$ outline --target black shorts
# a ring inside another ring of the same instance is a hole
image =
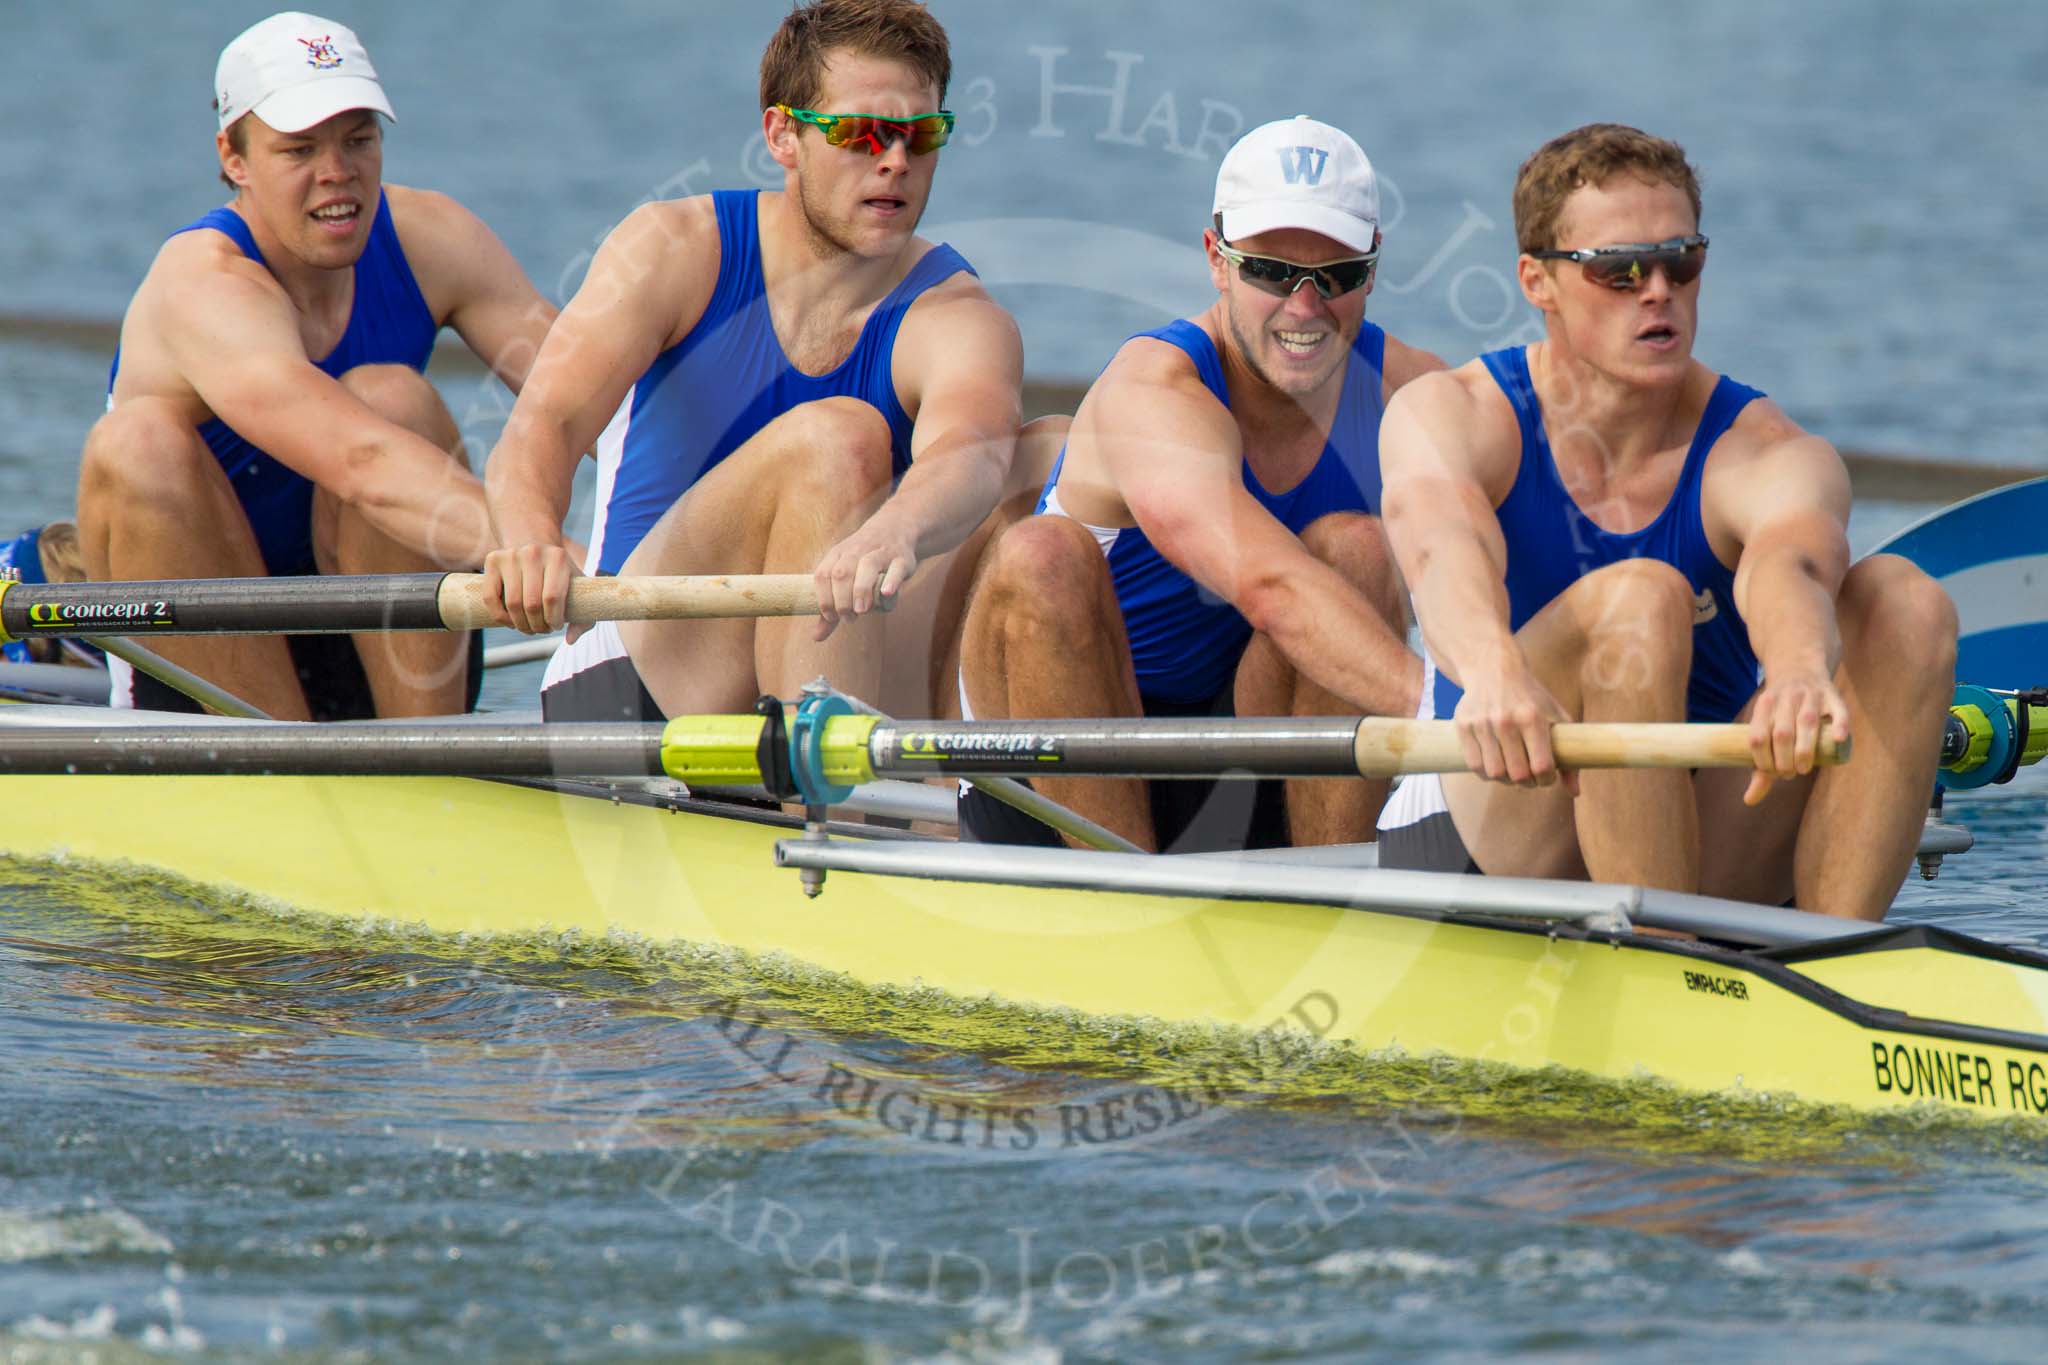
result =
[[[1146,783],[1159,851],[1177,853],[1288,847],[1283,781],[1273,779],[1157,780]],[[1061,836],[1038,821],[972,787],[957,802],[960,840],[965,841],[1049,847],[1065,846]],[[1228,717],[1234,715],[1234,680],[1206,702],[1178,703],[1143,698],[1143,711],[1147,717]]]
[[[667,719],[647,688],[631,659],[624,655],[613,656],[542,689],[541,706],[544,722],[579,722],[612,721],[662,723]]]
[[[375,718],[376,713],[366,674],[352,637],[346,634],[287,635],[285,639],[313,720],[321,722]],[[132,687],[133,705],[139,709],[197,714],[203,710],[199,703],[152,677],[135,670]],[[474,711],[481,689],[483,670],[483,632],[470,631],[464,711]]]
[[[1481,870],[1471,856],[1448,812],[1439,811],[1411,824],[1397,828],[1380,830],[1378,834],[1378,866],[1383,869],[1478,874]]]

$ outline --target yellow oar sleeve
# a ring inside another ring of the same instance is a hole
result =
[[[661,749],[662,768],[671,776],[686,783],[706,785],[742,785],[762,782],[758,751],[765,719],[758,715],[700,715],[673,718],[664,728]],[[825,720],[819,744],[823,780],[834,785],[852,786],[875,780],[869,757],[868,741],[878,719],[862,715],[839,715]]]
[[[2016,722],[2020,719],[2019,710],[2023,706],[2028,708],[2026,738],[2020,760],[2023,766],[2039,762],[2048,752],[2048,707],[2031,705],[2025,698],[2017,697],[2007,700],[2008,707],[2014,714]]]
[[[668,775],[689,784],[720,785],[743,785],[761,782],[757,750],[765,718],[758,715],[701,715],[675,717],[664,728],[661,749],[661,763]]]

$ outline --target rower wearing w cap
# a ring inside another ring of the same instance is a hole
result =
[[[1765,397],[1694,360],[1692,350],[1706,250],[1696,175],[1678,145],[1620,125],[1589,125],[1550,141],[1521,167],[1514,193],[1520,287],[1545,318],[1546,341],[1489,355],[1413,386],[1389,408],[1383,439],[1389,535],[1413,593],[1433,675],[1418,714],[1455,718],[1473,774],[1404,782],[1382,819],[1381,865],[1634,883],[1879,920],[1896,892],[1918,843],[1951,689],[1958,620],[1945,593],[1909,561],[1886,555],[1848,563],[1849,478],[1833,446],[1803,430]],[[1558,782],[1546,723],[1566,718],[1594,721],[1748,720],[1755,771],[1585,771],[1570,785]],[[1855,742],[1849,765],[1813,771],[1821,734]]]
[[[946,32],[922,5],[905,0],[816,0],[787,15],[761,62],[762,136],[785,178],[780,192],[728,191],[640,207],[611,233],[548,341],[488,465],[487,479],[502,546],[486,563],[486,590],[510,625],[536,633],[562,624],[573,564],[559,532],[577,459],[595,442],[601,469],[590,568],[623,575],[800,572],[815,575],[821,620],[750,619],[602,624],[558,650],[542,687],[549,719],[639,718],[748,709],[762,690],[787,696],[820,672],[843,689],[904,715],[932,714],[935,676],[965,592],[944,557],[974,531],[1004,491],[1018,424],[1023,354],[1016,327],[956,251],[915,235],[954,116],[942,109],[951,68]]]
[[[1205,313],[1128,339],[1082,401],[1035,516],[1012,526],[990,550],[970,608],[962,649],[964,698],[973,717],[1409,714],[1420,686],[1421,666],[1402,641],[1403,600],[1379,527],[1378,425],[1388,396],[1441,361],[1393,338],[1364,318],[1380,246],[1377,182],[1365,153],[1342,131],[1305,117],[1268,123],[1244,136],[1223,159],[1204,247],[1218,299]],[[1338,780],[1288,783],[1283,806],[1251,784],[1089,780],[1043,781],[1045,793],[1147,849],[1369,840],[1386,784]],[[974,791],[961,801],[962,834],[994,842],[1056,842],[1048,832]]]
[[[382,183],[382,126],[393,110],[355,33],[331,20],[285,12],[254,25],[229,42],[216,65],[217,157],[235,199],[179,230],[164,244],[126,311],[105,415],[87,437],[79,479],[79,530],[90,577],[120,580],[391,572],[476,567],[492,544],[482,484],[465,469],[457,426],[423,372],[441,326],[450,326],[516,392],[554,314],[497,238],[470,212],[444,195]],[[432,632],[357,636],[179,638],[161,643],[161,653],[280,719],[461,712],[479,677],[469,638]],[[191,702],[114,661],[114,704],[191,710]]]

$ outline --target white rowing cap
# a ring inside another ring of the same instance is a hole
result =
[[[334,21],[299,12],[283,12],[260,21],[237,36],[222,51],[214,77],[220,129],[224,130],[245,114],[255,113],[264,123],[281,132],[301,132],[347,110],[369,109],[395,120],[395,116],[362,43],[351,29]]]
[[[1282,228],[1306,229],[1324,235],[1361,254],[1373,251],[1379,223],[1379,200],[1375,173],[1363,150],[1349,135],[1330,125],[1301,115],[1260,125],[1242,137],[1224,157],[1218,173],[1214,212],[1222,217],[1222,234],[1227,242]]]

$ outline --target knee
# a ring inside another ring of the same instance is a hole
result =
[[[1607,566],[1581,582],[1589,591],[1580,608],[1585,624],[1587,675],[1589,681],[1634,679],[1650,685],[1675,682],[1682,690],[1690,669],[1695,600],[1689,581],[1675,568],[1655,559],[1631,559]]]
[[[1602,619],[1597,625],[1628,627],[1631,617],[1638,617],[1650,628],[1662,634],[1685,634],[1691,630],[1696,602],[1689,581],[1675,568],[1659,560],[1639,558],[1611,564],[1588,579],[1597,583]]]
[[[1089,616],[1109,585],[1107,564],[1089,529],[1063,515],[1037,515],[1025,519],[1008,528],[993,545],[976,600],[1005,615],[1040,617],[1079,624]]]
[[[467,465],[466,453],[457,439],[457,426],[438,392],[423,374],[401,364],[375,364],[356,367],[345,372],[339,380],[343,387],[381,417],[420,436],[449,451],[452,457]]]
[[[90,518],[96,505],[108,499],[145,496],[161,505],[175,505],[199,490],[213,457],[187,416],[167,399],[130,399],[101,417],[89,432],[82,451],[79,488],[80,512]]]
[[[791,482],[810,482],[837,499],[868,496],[887,488],[893,480],[893,434],[886,419],[873,405],[856,398],[837,396],[804,403],[781,415],[773,425],[780,440],[779,461]]]
[[[1959,624],[1957,606],[1940,584],[1906,558],[1893,555],[1871,555],[1850,568],[1837,601],[1837,619],[1846,645],[1884,662],[1886,668],[1915,666],[1952,679]]]
[[[1401,614],[1402,586],[1380,518],[1360,513],[1330,513],[1309,524],[1299,536],[1304,546],[1312,555],[1335,569],[1365,596],[1386,620],[1395,620]]]

